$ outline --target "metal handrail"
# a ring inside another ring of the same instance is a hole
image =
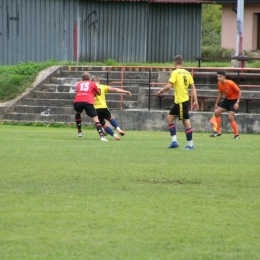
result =
[[[151,82],[151,72],[156,71],[173,71],[175,68],[172,66],[111,66],[107,71],[107,85],[120,84],[122,90],[125,83],[126,84],[131,84],[128,82],[129,83],[124,82],[124,72],[126,68],[130,71],[140,71],[140,69],[146,70],[149,72],[148,87],[149,94],[148,101],[148,111],[150,111],[150,100],[151,86],[154,85],[164,85],[168,83],[156,82]],[[193,77],[194,77],[195,73],[198,72],[214,71],[216,72],[219,70],[223,70],[227,72],[231,71],[237,73],[237,82],[239,86],[240,81],[241,73],[252,72],[252,71],[259,72],[259,76],[260,74],[260,68],[249,68],[239,67],[235,68],[225,67],[182,67],[185,69],[190,71]],[[113,69],[120,70],[121,70],[121,81],[114,82],[108,83],[109,81],[109,74]],[[120,104],[120,109],[123,110],[123,96],[121,93]]]

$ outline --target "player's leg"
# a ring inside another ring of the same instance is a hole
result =
[[[104,136],[104,135],[101,124],[100,123],[97,116],[93,117],[91,117],[93,122],[94,122],[96,129],[99,134],[101,142],[102,141],[108,141]]]
[[[232,129],[234,133],[234,135],[233,139],[238,139],[240,138],[237,124],[235,120],[235,113],[238,111],[234,109],[234,106],[237,101],[237,99],[234,100],[227,100],[228,107],[227,109],[229,112],[228,118]]]
[[[182,149],[189,150],[194,150],[193,139],[193,135],[192,137],[193,131],[191,125],[190,119],[189,116],[189,103],[188,101],[181,104],[180,105],[180,110],[179,114],[180,120],[182,120],[183,125],[185,129],[186,138],[187,142],[187,146],[186,146]]]
[[[177,141],[176,126],[174,122],[175,122],[175,116],[178,115],[178,105],[174,105],[171,109],[166,119],[167,123],[168,123],[168,127],[171,137],[172,142],[171,143],[168,147],[169,148],[175,148],[179,147],[179,145]]]
[[[110,109],[105,109],[107,110],[103,113],[106,113],[106,116],[105,117],[109,122],[118,132],[121,136],[125,135],[125,132],[122,130],[121,129],[118,124],[118,123],[115,118],[113,118],[109,110]]]
[[[234,133],[234,135],[233,139],[238,139],[240,138],[237,124],[235,120],[235,111],[230,111],[228,117],[230,124]]]
[[[99,122],[100,122],[102,126],[102,130],[104,134],[105,137],[108,133],[105,131],[105,130],[103,126],[104,124],[105,126],[105,120],[102,114],[103,109],[99,109],[101,108],[97,109],[96,110],[96,111],[98,115]]]
[[[216,131],[214,131],[210,136],[210,137],[214,137],[221,136],[222,135],[221,126],[221,116],[220,116],[222,112],[226,111],[226,108],[219,106],[215,111],[215,117],[217,125],[217,127]]]
[[[116,134],[114,132],[110,126],[109,128],[109,126],[105,124],[103,125],[102,126],[106,132],[107,133],[113,137],[114,137],[115,140],[120,140],[119,136]]]
[[[104,135],[101,124],[99,121],[98,117],[97,112],[92,104],[86,104],[85,109],[86,113],[90,118],[91,116],[91,118],[95,125],[97,131],[100,137],[100,140],[103,141],[108,141],[104,136]]]
[[[82,137],[83,134],[81,128],[81,114],[83,110],[82,105],[79,101],[78,103],[74,103],[75,116],[75,120],[78,131],[78,137]]]
[[[186,139],[188,143],[188,145],[184,147],[184,149],[189,150],[194,150],[193,140],[192,133],[193,135],[193,131],[191,125],[190,119],[183,119],[183,122],[182,120],[185,129]]]
[[[115,134],[111,127],[109,127],[106,123],[105,119],[107,119],[111,117],[111,115],[108,109],[106,108],[99,108],[101,109],[96,109],[98,116],[100,122],[105,132],[106,133],[112,136],[116,140],[120,140],[120,139],[117,134]]]

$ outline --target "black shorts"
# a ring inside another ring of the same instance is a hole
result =
[[[89,117],[91,117],[92,118],[97,116],[97,113],[93,105],[94,104],[90,104],[86,102],[77,102],[75,103],[74,104],[74,110],[79,113],[82,113],[84,109],[86,113]]]
[[[110,120],[111,116],[111,114],[108,108],[100,108],[96,109],[98,116],[100,122],[102,126],[105,125],[105,119],[108,120]]]
[[[218,106],[227,110],[228,111],[232,111],[237,112],[234,110],[234,106],[237,101],[237,99],[231,100],[229,100],[225,98],[222,102],[220,102]]]
[[[169,113],[171,115],[173,115],[179,117],[179,120],[189,119],[190,118],[189,115],[189,101],[185,101],[185,102],[177,104],[174,104],[174,105],[171,109]]]

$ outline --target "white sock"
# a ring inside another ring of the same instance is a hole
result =
[[[173,135],[172,138],[172,142],[177,142],[177,135]]]
[[[191,147],[193,146],[193,140],[189,141],[188,142],[188,146]]]

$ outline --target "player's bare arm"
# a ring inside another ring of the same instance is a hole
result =
[[[199,108],[197,97],[197,95],[196,88],[194,84],[189,85],[191,86],[191,95],[193,103],[192,102],[192,107],[195,111],[196,110]]]
[[[108,90],[108,92],[121,93],[123,93],[129,96],[132,96],[132,93],[130,91],[126,91],[121,89],[109,87]]]
[[[237,110],[238,110],[239,106],[239,104],[241,97],[242,93],[240,89],[239,88],[238,98],[237,96],[237,101],[234,105],[234,109]]]
[[[157,95],[159,95],[169,90],[173,87],[172,83],[168,83],[165,87],[158,91]]]
[[[100,96],[101,94],[102,93],[98,90],[99,91],[95,90],[94,91],[95,97],[96,95]]]

